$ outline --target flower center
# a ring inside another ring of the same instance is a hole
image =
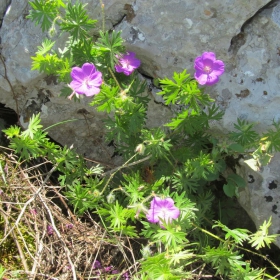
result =
[[[83,82],[86,86],[87,88],[91,88],[93,86],[89,83],[92,81],[88,78],[85,78]]]
[[[127,68],[129,66],[129,62],[127,60],[123,60],[122,64],[123,68]]]
[[[165,220],[166,222],[166,218],[168,215],[168,209],[164,208],[163,209],[162,207],[161,212],[159,216],[161,218]]]
[[[204,66],[204,70],[203,68],[204,72],[209,73],[213,70],[212,69],[210,66]]]

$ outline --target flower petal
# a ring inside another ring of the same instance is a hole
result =
[[[94,65],[89,63],[85,63],[84,65],[83,63],[82,70],[85,76],[89,76],[93,74],[95,71],[96,73],[96,69]]]
[[[204,52],[202,55],[202,59],[205,60],[210,60],[214,62],[216,60],[216,56],[214,52]]]
[[[203,59],[201,57],[197,57],[195,60],[194,64],[194,68],[197,70],[203,71],[204,67]]]
[[[202,72],[199,72],[197,71],[194,76],[196,80],[197,80],[200,85],[205,85],[207,82],[208,75]]]
[[[219,76],[216,75],[212,73],[210,73],[207,78],[206,86],[207,85],[212,85],[216,84],[219,80]]]
[[[93,87],[91,88],[86,91],[85,92],[84,94],[89,97],[97,94],[100,92],[100,88],[96,87]]]
[[[225,70],[225,66],[223,61],[219,60],[216,60],[213,64],[213,70],[212,72],[216,75],[218,76],[223,74]]]
[[[80,81],[82,83],[86,76],[85,75],[83,71],[80,67],[73,67],[71,72],[71,76],[73,80]]]

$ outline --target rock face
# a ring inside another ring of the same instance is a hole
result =
[[[280,74],[280,0],[214,0],[210,1],[194,0],[147,1],[143,0],[105,0],[106,27],[121,30],[128,50],[136,52],[142,63],[140,72],[153,78],[171,77],[174,71],[186,69],[193,74],[193,60],[204,51],[214,51],[218,58],[225,62],[226,70],[219,83],[213,87],[206,90],[216,99],[218,104],[225,113],[223,121],[212,125],[221,131],[231,130],[237,117],[256,122],[258,131],[265,131],[273,120],[280,120],[279,108],[280,104],[279,82]],[[63,124],[51,129],[50,134],[54,139],[69,146],[73,144],[77,151],[92,159],[103,158],[105,163],[118,164],[118,159],[111,160],[113,149],[104,144],[103,119],[104,115],[96,112],[87,104],[91,99],[83,99],[80,104],[59,97],[61,86],[57,84],[55,78],[44,76],[31,70],[31,59],[44,36],[26,17],[29,9],[27,0],[13,0],[6,12],[0,32],[2,54],[4,58],[8,77],[13,89],[5,79],[5,69],[0,62],[0,102],[20,112],[23,125],[33,112],[41,112],[44,127],[68,119],[76,119],[75,121]],[[277,211],[277,188],[269,189],[270,184],[276,184],[278,167],[276,157],[264,171],[255,171],[244,163],[239,172],[247,177],[253,172],[259,172],[252,177],[260,178],[253,184],[248,182],[248,188],[240,194],[240,202],[258,226],[273,214],[273,234],[279,231],[279,219]],[[164,122],[163,118],[171,114],[168,109],[162,110],[162,106],[151,102],[149,114],[151,126]],[[87,7],[88,12],[92,18],[101,19],[100,0],[90,0]],[[0,2],[0,21],[2,13],[10,1]],[[59,38],[57,44],[61,44],[64,38]],[[280,246],[280,240],[276,245]]]
[[[247,179],[248,187],[241,190],[239,194],[239,202],[253,220],[257,228],[263,224],[264,220],[268,221],[271,216],[272,220],[272,225],[269,232],[272,234],[280,233],[280,226],[279,222],[280,218],[280,194],[279,189],[280,185],[279,163],[280,159],[280,155],[278,152],[274,157],[269,165],[262,168],[258,168],[255,161],[253,159],[241,162],[241,167],[237,172],[245,179]],[[280,238],[277,238],[276,245],[280,247]]]

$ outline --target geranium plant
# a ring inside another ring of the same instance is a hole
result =
[[[114,141],[115,151],[122,155],[124,164],[115,169],[103,171],[101,167],[87,168],[82,157],[76,155],[73,149],[51,146],[39,124],[39,115],[32,117],[27,131],[21,132],[19,128],[13,127],[5,131],[11,141],[11,145],[25,160],[45,155],[60,173],[59,181],[61,189],[74,208],[77,215],[83,215],[87,210],[89,214],[97,214],[102,224],[120,247],[124,245],[123,237],[141,243],[143,255],[134,260],[134,269],[124,273],[118,272],[121,277],[137,279],[194,279],[204,274],[202,263],[212,266],[213,274],[219,275],[225,279],[262,279],[265,272],[244,261],[240,244],[246,242],[257,248],[271,243],[276,236],[269,235],[267,231],[263,231],[265,238],[261,239],[245,230],[232,231],[221,223],[217,224],[222,230],[218,236],[211,230],[219,216],[215,211],[215,204],[219,204],[219,197],[215,196],[216,191],[223,195],[223,187],[215,187],[216,182],[223,177],[223,172],[226,168],[226,156],[236,157],[238,153],[256,149],[266,141],[272,142],[265,152],[279,151],[279,125],[275,125],[275,131],[269,131],[264,138],[255,134],[252,127],[243,121],[239,121],[234,132],[223,139],[217,137],[211,132],[210,121],[222,119],[223,114],[215,104],[213,99],[204,91],[204,86],[211,86],[218,82],[225,69],[223,61],[217,60],[214,52],[206,52],[196,57],[194,64],[194,78],[185,70],[180,73],[174,73],[173,77],[158,79],[165,105],[175,104],[183,107],[165,125],[151,129],[146,126],[147,110],[149,99],[146,93],[146,85],[138,78],[137,71],[141,65],[141,55],[125,49],[120,32],[101,30],[97,39],[93,41],[90,31],[97,23],[86,15],[85,6],[79,3],[35,0],[30,2],[32,9],[29,18],[42,26],[43,31],[55,29],[57,33],[68,32],[69,39],[65,44],[63,51],[55,51],[53,47],[55,42],[46,39],[33,58],[33,69],[49,74],[57,75],[65,84],[64,95],[70,98],[85,95],[89,102],[89,106],[108,113],[108,118],[103,122],[107,130],[106,137],[108,143]],[[236,174],[229,179],[234,189],[225,188],[225,193],[231,196],[238,195],[238,187],[244,187],[244,180]],[[105,272],[99,261],[95,261],[93,269]],[[267,229],[269,223],[262,226]]]

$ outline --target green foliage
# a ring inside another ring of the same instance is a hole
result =
[[[231,197],[236,196],[238,197],[239,188],[245,188],[247,185],[246,181],[240,176],[236,174],[230,174],[227,178],[227,184],[224,185],[223,188],[224,191],[227,196]]]
[[[242,146],[247,147],[254,147],[256,144],[259,138],[258,135],[253,129],[254,124],[251,124],[249,123],[245,120],[238,119],[237,122],[237,124],[234,124],[234,128],[238,131],[234,132],[231,132],[230,134],[230,138],[234,141]]]
[[[66,10],[66,14],[62,21],[60,26],[61,30],[65,31],[70,33],[70,37],[71,36],[73,41],[82,40],[84,40],[88,38],[88,31],[94,28],[97,21],[95,20],[89,19],[88,14],[87,16],[85,6],[86,8],[87,4],[82,5],[81,3],[76,2],[74,5],[69,2]]]
[[[33,9],[28,17],[37,24],[41,24],[42,31],[49,31],[50,38],[56,34],[68,34],[68,40],[62,49],[56,50],[55,40],[45,39],[33,58],[32,69],[59,76],[60,80],[66,83],[71,81],[70,73],[73,66],[80,66],[86,62],[92,62],[102,73],[102,84],[100,93],[88,102],[98,111],[106,113],[108,117],[104,120],[106,143],[113,144],[115,154],[121,155],[126,162],[114,169],[103,172],[103,167],[97,166],[88,169],[82,156],[77,155],[71,148],[59,146],[49,141],[37,115],[31,118],[28,129],[24,131],[15,126],[4,131],[11,142],[10,146],[25,160],[41,157],[45,157],[60,172],[59,181],[65,195],[77,214],[82,216],[85,211],[97,213],[106,230],[115,238],[134,238],[144,244],[141,266],[134,279],[191,279],[198,276],[193,273],[202,262],[211,266],[222,279],[261,279],[265,274],[265,269],[252,268],[244,259],[240,251],[248,243],[257,249],[270,245],[275,239],[276,235],[268,235],[268,229],[272,221],[265,222],[257,233],[250,233],[247,229],[231,228],[219,221],[213,225],[215,206],[223,191],[228,197],[238,196],[239,189],[247,186],[245,180],[236,174],[228,175],[222,190],[218,186],[218,180],[224,176],[223,172],[226,168],[226,160],[228,156],[235,158],[253,148],[258,148],[251,156],[257,159],[260,164],[267,164],[271,157],[270,153],[280,150],[280,124],[274,122],[274,128],[260,136],[254,131],[254,125],[238,118],[234,131],[221,137],[211,130],[210,123],[221,119],[223,114],[213,100],[185,70],[180,73],[175,72],[172,78],[154,79],[167,106],[180,106],[181,110],[175,112],[170,120],[157,128],[147,124],[147,117],[150,99],[146,93],[147,85],[133,74],[127,77],[120,73],[115,73],[115,66],[121,54],[126,52],[120,32],[102,30],[97,38],[92,38],[92,31],[97,21],[89,18],[86,12],[87,7],[79,2],[47,1],[36,0],[29,3]],[[161,219],[162,225],[146,222],[146,216],[153,196],[173,199],[176,207],[180,210],[180,218],[167,222]],[[69,96],[73,91],[69,88],[64,88],[62,95]],[[227,208],[222,208],[226,215],[231,211]]]
[[[6,271],[6,270],[0,263],[0,279],[3,279],[4,275]]]
[[[149,257],[141,263],[142,269],[142,271],[146,273],[149,278],[149,279],[162,280],[169,280],[182,279],[180,274],[176,273],[170,266],[169,262],[164,253],[160,254],[158,254],[151,257]]]
[[[208,114],[202,111],[198,112],[194,110],[186,110],[176,116],[176,118],[173,118],[171,122],[170,122],[165,125],[171,128],[172,129],[180,131],[178,132],[183,132],[192,136],[201,131],[205,132],[206,129],[209,129],[209,121],[214,120],[219,120],[222,118],[223,114],[224,113],[218,112],[218,108],[214,104],[213,106],[208,108]]]
[[[65,5],[62,0],[37,0],[33,1],[29,1],[30,6],[31,5],[32,9],[27,17],[31,19],[33,21],[35,21],[36,25],[41,24],[41,27],[43,32],[49,30],[50,26],[51,27],[54,20],[58,14],[60,7],[65,7]]]
[[[216,248],[212,247],[212,248],[208,246],[208,247],[205,248],[205,255],[203,258],[205,261],[211,263],[211,264],[216,271],[216,275],[220,274],[223,275],[227,276],[229,273],[232,267],[237,265],[242,266],[246,265],[247,264],[243,261],[242,260],[242,256],[238,254],[240,253],[237,251],[233,251],[233,249],[228,249],[225,245],[221,244],[217,247]]]
[[[118,60],[116,56],[117,56],[124,52],[123,40],[121,37],[121,32],[117,32],[113,30],[112,32],[106,31],[105,32],[101,31],[100,32],[100,37],[97,42],[96,46],[98,49],[103,51],[105,55],[108,62],[108,66],[112,69],[114,69],[114,65],[116,64]]]
[[[210,98],[208,94],[203,94],[198,87],[197,81],[196,81],[191,78],[189,73],[188,75],[185,69],[182,73],[177,73],[175,72],[173,77],[174,81],[167,78],[159,80],[162,87],[162,92],[157,94],[163,95],[166,105],[178,103],[184,105],[188,105],[196,112],[202,111],[200,106],[207,106],[214,100]]]
[[[265,150],[267,153],[278,152],[280,151],[280,122],[276,123],[274,120],[273,125],[275,129],[269,129],[268,132],[264,134],[262,140],[261,138],[261,142],[265,142]]]
[[[93,207],[97,205],[97,203],[100,199],[100,193],[96,187],[100,184],[97,182],[93,182],[96,183],[88,186],[83,186],[78,180],[74,180],[72,184],[68,186],[68,190],[64,193],[74,207],[74,209],[75,213],[79,214],[83,214],[84,212],[88,210],[93,209]]]
[[[278,234],[274,234],[270,235],[268,234],[268,230],[271,225],[271,216],[270,219],[267,221],[269,222],[265,221],[264,222],[260,227],[258,231],[250,236],[250,241],[248,242],[252,243],[251,246],[256,248],[257,250],[266,246],[268,246],[270,249],[270,244],[275,241],[275,239],[280,235]]]
[[[130,218],[130,220],[134,220],[134,217],[135,213],[133,209],[124,208],[124,207],[120,205],[118,201],[116,201],[115,205],[109,205],[107,204],[103,205],[107,208],[103,208],[96,211],[100,216],[101,217],[105,217],[105,220],[109,222],[109,227],[113,229],[114,232],[119,232],[128,236],[133,237],[137,237],[137,233],[135,231],[135,226],[126,225]]]
[[[237,228],[232,230],[230,229],[219,221],[212,227],[218,227],[222,228],[222,230],[226,232],[225,239],[227,240],[231,240],[233,239],[236,244],[243,245],[243,242],[249,239],[249,235],[250,231],[246,229]]]

